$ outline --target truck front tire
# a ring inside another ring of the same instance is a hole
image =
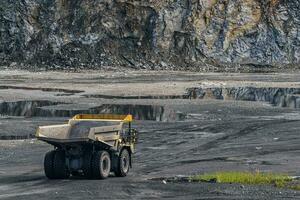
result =
[[[124,177],[128,174],[130,166],[130,154],[129,152],[125,147],[121,152],[118,159],[117,169],[115,171],[115,175],[119,177]]]
[[[98,151],[94,153],[92,159],[92,173],[94,178],[99,179],[104,179],[108,177],[110,172],[111,166],[111,161],[109,153],[106,151]]]

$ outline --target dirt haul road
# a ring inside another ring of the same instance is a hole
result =
[[[0,139],[0,199],[154,199],[300,199],[300,192],[263,185],[248,185],[186,182],[179,177],[200,173],[228,170],[237,170],[285,172],[295,176],[300,174],[300,149],[299,145],[300,113],[298,101],[299,74],[266,74],[262,75],[252,74],[191,74],[187,73],[163,72],[103,72],[69,73],[55,72],[32,73],[20,71],[2,71],[0,75]],[[140,131],[137,152],[134,157],[133,168],[128,176],[124,178],[111,177],[105,180],[87,180],[80,178],[72,178],[68,180],[47,180],[43,172],[43,156],[53,147],[32,138],[38,125],[63,123],[71,116],[77,113],[100,113],[98,112],[132,113],[136,119],[133,126]],[[217,88],[229,88],[236,88],[234,95],[219,94]],[[177,177],[177,181],[165,181],[171,177]],[[266,88],[259,91],[255,88]],[[209,89],[202,92],[202,88]]]

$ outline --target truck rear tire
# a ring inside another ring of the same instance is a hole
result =
[[[69,170],[67,168],[65,158],[65,151],[57,150],[54,156],[53,165],[53,167],[54,175],[56,179],[64,179],[69,178],[70,174]]]
[[[47,178],[51,179],[55,179],[55,177],[53,165],[54,158],[56,151],[48,151],[50,152],[46,153],[44,160],[44,171]]]
[[[124,177],[128,174],[130,166],[130,154],[129,152],[125,147],[121,152],[118,159],[117,169],[115,171],[115,175],[119,177]]]
[[[111,166],[111,161],[109,153],[106,151],[98,151],[93,154],[92,161],[92,173],[94,178],[99,179],[104,179],[108,177],[110,172]]]

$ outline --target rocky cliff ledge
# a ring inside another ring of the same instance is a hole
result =
[[[145,0],[141,1],[135,0],[0,0],[0,65],[13,67],[15,66],[51,69],[70,68],[99,68],[124,66],[139,69],[153,69],[210,70],[214,65],[216,69],[222,70],[228,67],[241,67],[246,66],[252,68],[268,67],[283,68],[288,66],[297,67],[300,62],[300,0]]]

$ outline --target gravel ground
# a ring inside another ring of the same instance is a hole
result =
[[[115,99],[87,98],[80,95],[84,93],[112,95],[110,91],[116,85],[133,85],[137,88],[143,88],[143,91],[136,91],[129,87],[117,87],[113,95],[182,95],[188,87],[198,86],[203,82],[228,84],[249,83],[274,86],[288,86],[295,87],[298,83],[300,76],[292,74],[288,75],[270,74],[263,75],[247,74],[206,74],[173,73],[168,77],[159,73],[127,72],[112,78],[113,73],[99,73],[67,74],[53,72],[38,74],[16,71],[6,71],[0,74],[0,85],[8,85],[20,88],[0,89],[0,100],[6,101],[35,100],[45,100],[72,103],[72,109],[83,109],[103,104],[160,105],[164,107],[163,119],[159,121],[147,120],[136,120],[133,126],[139,130],[139,142],[134,159],[134,164],[129,176],[122,178],[111,177],[106,180],[86,180],[79,178],[72,178],[68,180],[47,180],[43,173],[43,155],[53,147],[34,139],[14,140],[0,140],[0,199],[120,199],[300,199],[300,192],[263,185],[218,184],[214,183],[174,183],[161,181],[164,177],[185,176],[194,174],[224,170],[256,170],[288,173],[292,175],[300,175],[300,150],[299,146],[300,110],[296,109],[275,107],[263,102],[204,100],[174,99]],[[22,136],[26,137],[34,134],[38,125],[64,123],[67,118],[59,116],[47,117],[1,116],[0,121],[0,134],[3,139],[7,136]],[[73,90],[82,90],[83,92],[65,96],[66,91],[50,91],[51,88]],[[53,106],[54,110],[70,109],[70,104]],[[171,116],[180,113],[184,113],[184,119],[178,120]],[[150,115],[151,110],[142,110],[144,115]],[[167,83],[173,87],[169,91],[163,83]],[[48,88],[46,92],[41,88]]]

